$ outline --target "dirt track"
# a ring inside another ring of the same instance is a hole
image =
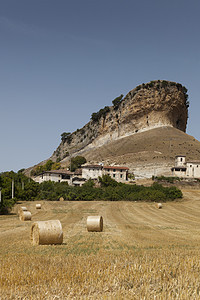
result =
[[[155,203],[131,202],[107,202],[101,201],[91,202],[87,201],[71,202],[66,201],[62,202],[39,201],[42,205],[42,210],[36,210],[35,206],[35,202],[28,202],[16,205],[11,215],[7,216],[0,216],[0,254],[10,251],[18,250],[20,253],[22,248],[27,250],[31,248],[30,239],[30,234],[31,224],[35,221],[40,220],[59,219],[62,223],[64,235],[64,248],[72,247],[72,245],[83,245],[86,240],[94,239],[90,242],[98,244],[98,249],[129,249],[137,247],[152,247],[185,246],[190,247],[198,246],[200,242],[200,190],[183,190],[184,198],[179,202],[164,203],[162,209],[157,209]],[[104,220],[104,232],[100,235],[95,233],[91,235],[86,231],[86,219],[88,215],[102,215]],[[24,205],[32,212],[32,221],[21,222],[17,215],[18,207]]]

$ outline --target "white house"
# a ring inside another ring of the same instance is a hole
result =
[[[186,172],[186,176],[189,177],[196,178],[200,178],[200,161],[188,161],[186,164],[187,169]]]
[[[172,168],[172,175],[175,176],[185,178],[200,178],[200,161],[186,161],[186,157],[182,155],[179,155],[175,157],[175,167]]]
[[[128,173],[129,169],[128,167],[118,166],[103,166],[103,174],[107,174],[111,176],[114,179],[119,182],[124,182],[128,181]]]
[[[72,178],[74,174],[74,173],[67,170],[61,169],[63,170],[57,170],[45,171],[38,175],[34,177],[34,181],[41,183],[45,181],[63,182],[68,182],[69,185],[72,185]]]
[[[58,170],[45,171],[38,175],[33,178],[36,182],[41,183],[45,181],[63,182],[67,182],[70,185],[77,185],[82,186],[85,182],[87,180],[91,178],[92,179],[98,179],[98,177],[103,177],[101,176],[107,174],[109,175],[114,179],[119,182],[127,182],[128,180],[128,172],[129,168],[121,166],[114,166],[92,165],[88,165],[86,164],[81,166],[83,167],[80,169],[75,170],[75,172],[70,172],[72,171],[62,169]]]
[[[102,177],[102,175],[111,175],[109,176],[119,182],[124,182],[128,181],[128,172],[129,168],[121,166],[112,166],[94,165],[89,165],[85,164],[87,165],[82,165],[82,177],[86,179],[87,180],[91,178],[92,179],[98,179],[99,176]]]
[[[88,165],[84,164],[86,165],[82,165],[82,177],[86,179],[87,180],[91,178],[92,179],[98,179],[99,175],[101,177],[103,174],[103,166],[101,165]]]

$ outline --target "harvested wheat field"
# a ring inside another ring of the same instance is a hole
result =
[[[182,201],[164,203],[162,209],[158,209],[154,203],[136,202],[105,202],[101,201],[91,202],[74,202],[64,201],[53,202],[41,201],[42,209],[36,211],[34,202],[21,203],[16,205],[11,215],[5,216],[0,216],[0,299],[200,299],[200,190],[183,190],[184,197]],[[59,245],[32,245],[30,237],[31,227],[35,221],[60,220],[63,231],[63,243]],[[87,216],[103,216],[104,227],[102,232],[88,232],[86,224]],[[31,221],[21,222],[16,214],[20,206],[25,206],[32,214]]]

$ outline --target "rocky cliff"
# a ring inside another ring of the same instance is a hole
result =
[[[118,139],[152,129],[167,126],[174,127],[185,132],[187,123],[188,111],[187,89],[178,83],[168,81],[158,80],[143,84],[138,86],[129,92],[124,98],[120,97],[116,98],[113,102],[113,106],[106,106],[97,113],[93,113],[90,121],[83,128],[79,129],[72,133],[63,133],[61,143],[53,154],[51,158],[54,161],[58,161],[65,162],[69,159],[69,155],[73,156],[86,153],[91,150],[100,147]]]

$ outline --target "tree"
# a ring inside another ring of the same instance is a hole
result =
[[[114,106],[114,108],[118,108],[118,107],[120,104],[122,100],[123,96],[123,95],[122,93],[119,97],[115,98],[112,102]]]
[[[110,177],[110,175],[106,175],[108,174],[104,175],[101,175],[103,176],[98,178],[101,185],[101,187],[107,187],[111,186],[109,187],[114,187],[118,185],[118,182]]]
[[[53,163],[52,160],[48,160],[45,165],[44,167],[45,171],[50,171],[52,168]]]
[[[81,167],[81,165],[87,162],[85,158],[86,157],[80,156],[75,156],[77,157],[73,157],[71,160],[71,170],[73,173],[76,169]]]
[[[64,132],[61,134],[61,138],[62,142],[64,142],[68,139],[71,134],[70,132]]]

